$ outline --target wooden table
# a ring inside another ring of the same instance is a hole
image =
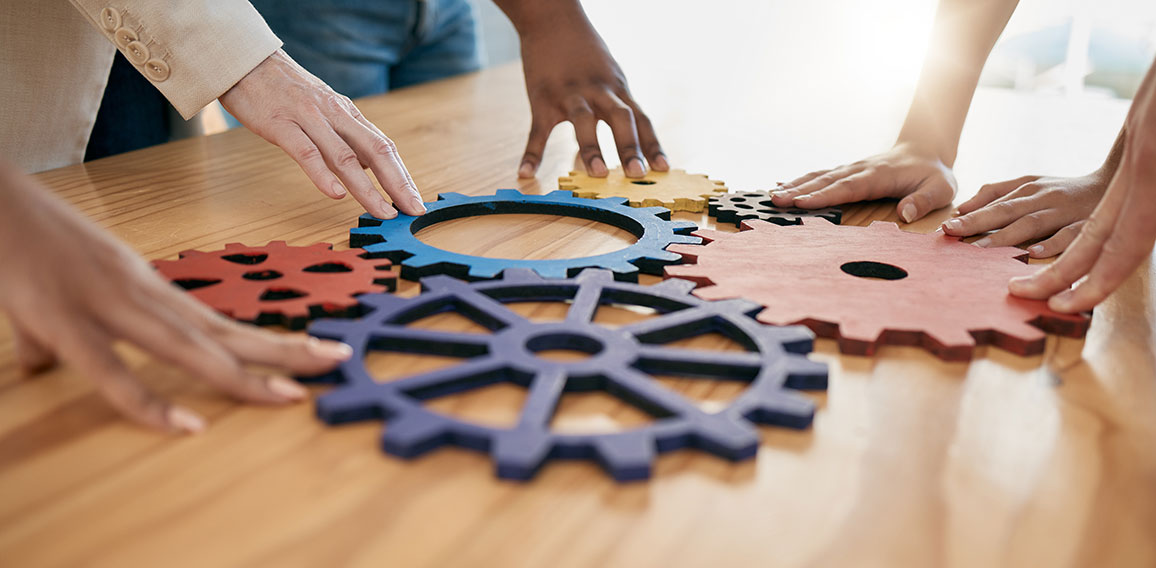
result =
[[[119,418],[78,374],[66,369],[27,379],[17,373],[7,329],[0,331],[0,565],[7,566],[683,566],[1156,566],[1156,353],[1153,344],[1156,298],[1149,262],[1098,310],[1087,340],[1049,338],[1046,353],[1028,358],[985,347],[971,364],[944,363],[916,348],[888,347],[872,358],[839,356],[831,340],[818,340],[815,358],[830,364],[830,390],[811,396],[820,406],[812,430],[760,429],[764,440],[756,459],[736,464],[687,450],[660,456],[650,482],[619,485],[590,463],[550,464],[528,485],[497,481],[487,456],[448,448],[409,463],[380,453],[378,422],[329,429],[315,420],[311,403],[278,410],[240,405],[127,348],[124,353],[151,386],[209,416],[213,425],[202,435],[175,439],[145,431]],[[215,249],[228,242],[344,243],[360,209],[351,199],[335,203],[321,196],[283,153],[243,130],[158,147],[43,174],[38,178],[150,258],[173,258],[180,249]],[[504,186],[544,192],[570,167],[575,145],[565,128],[557,132],[538,181],[520,182],[513,177],[529,118],[516,65],[362,101],[361,109],[396,140],[427,200],[446,190],[480,195]],[[711,109],[710,121],[661,103],[654,115],[673,157],[742,189],[799,172],[766,173],[764,156],[792,145],[768,136],[766,148],[729,144],[717,136],[730,126],[798,110],[766,107],[751,99],[746,105]],[[519,223],[527,235],[504,246],[528,256],[584,253],[621,247],[626,235],[588,222],[543,223],[541,218],[461,220],[429,230],[429,242],[469,252],[496,244],[487,235],[495,222]],[[564,400],[554,427],[568,431],[627,428],[647,418],[608,396],[575,395]],[[517,413],[521,389],[498,387],[433,403],[442,412],[500,424]],[[663,380],[665,384],[707,404],[724,402],[737,392],[735,385]],[[380,373],[395,376],[446,363],[428,358],[398,356],[372,362]],[[891,202],[852,206],[844,222],[895,219]],[[877,120],[859,128],[880,139],[892,128]],[[910,228],[930,232],[947,210]],[[550,317],[555,306],[529,306],[530,313]],[[404,283],[400,293],[416,294],[416,284]],[[463,326],[448,318],[432,325]],[[822,154],[811,161],[846,159]]]

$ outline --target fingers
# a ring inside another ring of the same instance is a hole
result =
[[[285,125],[270,134],[270,140],[283,149],[302,169],[317,188],[324,194],[334,199],[342,199],[347,193],[345,187],[329,168],[320,151],[311,139],[296,125]]]
[[[946,234],[961,237],[974,235],[1001,228],[1008,227],[1022,219],[1030,219],[1021,225],[1021,229],[1027,228],[1028,224],[1038,226],[1037,232],[1027,236],[1024,240],[1043,236],[1056,229],[1059,223],[1055,221],[1058,212],[1048,209],[1036,199],[1025,198],[997,201],[971,213],[943,222],[942,228]],[[1053,220],[1053,224],[1043,222],[1049,219]],[[1017,244],[1023,240],[1010,244]]]
[[[1123,283],[1150,253],[1151,243],[1140,244],[1137,240],[1126,236],[1128,231],[1117,229],[1105,243],[1099,256],[1084,280],[1078,282],[1074,288],[1062,291],[1049,299],[1049,307],[1056,311],[1067,313],[1089,310],[1105,299]]]
[[[111,307],[102,317],[109,331],[130,341],[150,353],[186,370],[195,376],[240,399],[258,403],[280,404],[303,399],[307,393],[299,384],[283,376],[263,376],[247,371],[236,357],[186,318],[182,318],[166,304],[155,302],[150,298],[140,298],[136,305]]]
[[[637,178],[645,176],[646,170],[635,121],[634,110],[611,92],[604,92],[600,96],[594,97],[593,102],[598,114],[610,127],[617,146],[619,157],[626,177]]]
[[[781,189],[772,192],[772,201],[776,206],[785,207],[793,206],[797,198],[819,191],[838,182],[842,179],[858,173],[865,168],[859,164],[851,165],[816,173],[815,175],[804,176],[805,180],[797,184],[790,184]]]
[[[195,433],[205,429],[205,421],[194,412],[168,403],[140,384],[111,348],[112,337],[87,321],[77,321],[67,327],[70,331],[61,337],[62,348],[61,353],[66,362],[77,369],[82,369],[97,385],[103,397],[125,416],[139,423],[152,428],[177,432]]]
[[[553,128],[558,124],[558,120],[548,120],[542,117],[539,113],[535,111],[532,121],[527,143],[518,172],[519,178],[529,178],[534,176],[540,166],[545,147]]]
[[[818,170],[803,175],[780,186],[784,191],[812,180],[813,179],[831,171],[832,170]]]
[[[171,306],[174,311],[191,325],[200,330],[224,347],[242,362],[271,366],[295,374],[312,376],[327,372],[352,355],[352,349],[347,345],[334,341],[325,341],[305,336],[274,333],[248,324],[242,324],[227,318],[210,309],[192,296],[167,285],[163,290],[150,294],[156,302]]]
[[[1029,255],[1034,258],[1048,258],[1059,254],[1065,250],[1074,240],[1080,232],[1087,220],[1081,220],[1070,224],[1062,228],[1050,237],[1027,248]]]
[[[821,208],[843,203],[865,200],[869,198],[872,181],[872,175],[862,170],[861,172],[845,177],[827,186],[812,193],[795,197],[793,205],[807,209]]]
[[[608,175],[608,169],[601,153],[597,135],[597,118],[585,98],[577,95],[567,98],[567,119],[573,124],[577,141],[579,145],[579,155],[588,175],[596,177],[604,177]]]
[[[1041,176],[1031,176],[1029,175],[1010,180],[985,185],[981,187],[977,194],[959,206],[958,210],[960,214],[967,214],[977,210],[1006,195],[1026,184],[1037,180]]]
[[[905,222],[910,223],[923,217],[934,210],[950,205],[954,197],[956,189],[953,183],[946,176],[930,176],[920,183],[913,192],[901,199],[897,205],[897,210],[900,218]]]
[[[1024,242],[1052,234],[1063,222],[1058,211],[1046,210],[1029,213],[1015,220],[1005,227],[973,243],[981,247],[991,247],[1014,246]]]
[[[1032,275],[1012,279],[1009,283],[1009,290],[1013,295],[1037,299],[1044,299],[1069,288],[1073,283],[1088,272],[1096,262],[1110,229],[1106,227],[1093,216],[1086,223],[1072,245],[1058,260]]]
[[[319,120],[301,125],[305,133],[319,149],[328,169],[334,173],[358,202],[372,215],[380,219],[389,219],[396,216],[396,211],[377,190],[361,166],[359,156],[334,129],[327,121]]]
[[[406,214],[416,216],[425,213],[426,209],[420,192],[403,162],[395,144],[374,125],[358,112],[353,104],[349,102],[350,114],[336,116],[332,122],[337,133],[346,140],[355,152],[359,161],[358,167],[363,169],[362,163],[368,165],[382,187],[391,198],[397,209]],[[372,193],[380,199],[375,187]],[[363,170],[360,177],[365,177]]]
[[[244,362],[273,366],[296,375],[314,376],[329,371],[352,355],[352,348],[340,342],[324,341],[314,337],[273,333],[253,326],[223,320],[209,333],[223,345]]]
[[[652,122],[639,106],[631,101],[630,105],[634,112],[636,126],[640,144],[650,166],[653,170],[662,172],[669,171],[670,167],[666,156],[659,142]]]
[[[57,362],[55,354],[38,340],[16,323],[12,322],[11,328],[17,362],[25,374],[35,374],[52,368]]]

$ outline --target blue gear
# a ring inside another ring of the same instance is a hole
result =
[[[681,256],[664,250],[668,245],[677,243],[700,244],[702,240],[687,234],[698,228],[691,222],[670,220],[670,211],[664,207],[633,208],[626,205],[627,198],[582,199],[574,197],[571,191],[554,191],[545,195],[529,195],[508,188],[486,196],[468,196],[457,193],[441,193],[436,202],[427,204],[427,213],[419,217],[399,214],[396,218],[384,221],[365,214],[360,217],[360,226],[350,230],[350,246],[362,247],[373,256],[384,256],[401,265],[401,277],[413,280],[429,275],[446,274],[468,280],[496,279],[507,268],[528,268],[547,278],[565,278],[574,276],[584,268],[601,268],[613,271],[617,280],[636,281],[639,272],[661,274],[663,266],[681,262]],[[487,258],[451,252],[424,243],[415,236],[420,230],[437,223],[464,217],[510,213],[558,215],[589,219],[624,229],[638,238],[637,242],[620,250],[595,256],[570,259],[531,260]]]
[[[507,270],[503,279],[471,284],[442,275],[422,279],[423,293],[413,299],[384,294],[363,295],[359,299],[373,311],[360,320],[319,320],[309,327],[311,335],[345,342],[354,348],[354,356],[328,375],[311,379],[340,385],[317,400],[317,416],[329,424],[372,419],[388,421],[381,444],[386,452],[409,459],[448,443],[492,454],[499,478],[529,480],[548,459],[594,459],[617,480],[647,479],[656,453],[692,447],[732,460],[752,458],[761,440],[753,422],[803,429],[810,425],[815,407],[810,400],[788,389],[826,389],[827,366],[807,359],[814,336],[804,326],[767,327],[751,317],[762,308],[745,300],[705,301],[690,294],[694,283],[676,278],[650,286],[615,281],[607,270],[586,270],[574,279],[547,280],[526,269]],[[562,392],[604,390],[655,416],[648,426],[606,434],[560,434],[551,432],[550,422]],[[502,382],[516,383],[529,391],[517,424],[509,429],[468,423],[427,409],[421,401]],[[712,414],[653,380],[650,373],[744,381],[750,386],[724,410]],[[379,384],[371,377],[363,361],[370,350],[461,356],[460,364]],[[406,324],[445,311],[455,311],[492,330],[493,334],[447,332],[410,327]],[[662,315],[625,326],[611,327],[591,323],[598,306],[606,304],[647,306]],[[532,322],[503,305],[521,301],[570,301],[565,321]],[[716,331],[747,347],[747,352],[720,352],[667,347],[665,343]],[[536,357],[535,352],[550,349],[576,349],[592,354],[584,360],[562,362]]]

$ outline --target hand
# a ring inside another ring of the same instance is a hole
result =
[[[573,124],[579,148],[579,155],[589,176],[604,177],[609,173],[599,145],[596,129],[599,119],[609,124],[615,140],[621,164],[627,177],[642,177],[647,172],[643,156],[655,171],[667,171],[669,166],[650,120],[631,96],[623,73],[578,6],[570,12],[566,2],[537,2],[538,9],[554,8],[565,11],[564,16],[536,20],[544,23],[535,26],[524,22],[532,20],[507,6],[503,7],[519,27],[526,85],[532,111],[532,123],[525,152],[518,173],[519,177],[533,177],[538,169],[549,135],[557,124],[568,120]]]
[[[380,194],[364,171],[368,166],[399,210],[410,215],[419,215],[425,212],[422,198],[400,157],[395,144],[361,113],[348,97],[338,94],[279,49],[219,98],[224,108],[252,131],[285,151],[296,161],[319,190],[333,199],[341,199],[349,192],[373,216],[384,220],[395,217],[397,212]]]
[[[995,232],[973,243],[982,247],[1013,246],[1029,240],[1050,237],[1026,249],[1033,258],[1045,258],[1059,254],[1074,240],[1103,195],[1111,178],[1112,171],[1099,170],[1085,176],[1071,178],[1028,176],[983,186],[976,196],[959,206],[960,217],[946,221],[941,227],[946,234],[964,237],[995,230]]]
[[[349,346],[303,337],[277,334],[227,320],[166,281],[130,249],[52,196],[47,190],[0,161],[0,267],[0,309],[8,314],[20,366],[30,373],[52,366],[58,358],[95,382],[103,396],[124,415],[147,426],[177,432],[196,432],[206,427],[203,418],[185,408],[171,404],[140,384],[112,347],[117,340],[125,340],[243,400],[269,404],[282,404],[303,399],[307,391],[284,375],[246,370],[245,362],[311,375],[326,372],[351,355]]]
[[[898,216],[904,221],[910,223],[939,208],[950,204],[955,195],[957,183],[950,167],[929,153],[920,152],[912,146],[900,143],[887,152],[835,169],[812,172],[783,185],[772,193],[772,200],[778,207],[797,207],[807,209],[822,208],[844,203],[883,198],[902,198],[897,205]]]
[[[1101,201],[1082,228],[1072,244],[1057,261],[1030,276],[1013,279],[1009,284],[1010,293],[1018,296],[1040,299],[1048,298],[1048,307],[1060,312],[1078,312],[1090,309],[1107,297],[1142,263],[1150,258],[1156,239],[1156,154],[1156,65],[1153,65],[1136,96],[1124,128],[1123,157]]]

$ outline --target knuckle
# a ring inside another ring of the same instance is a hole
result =
[[[634,119],[634,112],[628,107],[620,106],[610,110],[610,117],[614,120],[624,122],[632,122]]]
[[[292,149],[290,153],[296,162],[308,162],[315,161],[321,157],[321,152],[314,144],[303,144]]]
[[[374,140],[371,151],[376,155],[390,157],[397,155],[397,148],[394,142],[386,136],[377,136]]]
[[[338,154],[334,160],[335,165],[341,168],[361,168],[361,164],[359,159],[355,152],[352,149],[346,148],[338,152]]]

